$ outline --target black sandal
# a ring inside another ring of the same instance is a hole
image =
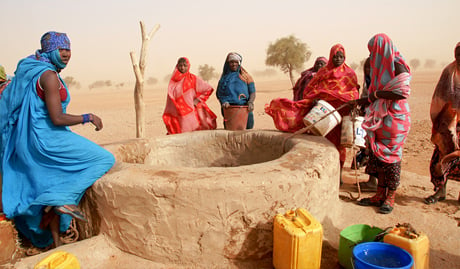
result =
[[[371,199],[372,198],[364,198],[358,201],[358,205],[365,206],[372,206],[381,207],[383,203],[383,201],[372,202]]]
[[[383,204],[379,209],[379,213],[386,214],[388,214],[392,212],[393,208],[393,207],[387,204]]]

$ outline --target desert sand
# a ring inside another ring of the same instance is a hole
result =
[[[427,234],[430,240],[430,268],[458,268],[460,261],[460,231],[459,182],[448,182],[447,200],[433,205],[425,205],[422,200],[434,192],[429,177],[429,162],[434,146],[430,143],[431,125],[429,118],[429,109],[432,93],[442,70],[434,71],[416,71],[413,75],[410,103],[412,114],[412,128],[406,143],[402,165],[402,173],[401,184],[397,193],[395,209],[388,215],[379,214],[375,208],[358,206],[354,200],[359,195],[354,185],[357,177],[359,181],[367,180],[363,168],[356,172],[349,168],[353,151],[349,150],[348,159],[344,169],[344,184],[341,188],[339,208],[341,212],[339,220],[335,220],[336,231],[331,232],[338,239],[325,241],[323,247],[322,268],[338,268],[337,261],[338,240],[340,231],[351,225],[360,223],[385,228],[401,223],[410,223],[414,228]],[[98,115],[103,119],[104,129],[97,133],[91,125],[73,126],[72,130],[102,145],[133,138],[136,136],[133,88],[113,89],[108,88],[71,90],[72,100],[67,112],[74,114],[93,113]],[[291,87],[288,78],[273,80],[255,77],[257,94],[255,105],[255,129],[275,130],[272,118],[264,113],[264,105],[277,97],[292,97]],[[144,94],[146,117],[145,137],[157,137],[166,135],[166,130],[161,118],[166,98],[166,85],[146,86]],[[218,129],[222,129],[222,118],[218,101],[214,93],[207,103],[218,116]],[[362,193],[360,198],[372,195],[371,193]],[[137,260],[128,258],[125,262],[132,261],[135,266]],[[211,81],[210,84],[216,87],[218,81]]]

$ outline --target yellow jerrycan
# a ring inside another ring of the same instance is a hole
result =
[[[73,254],[63,251],[56,251],[45,258],[35,265],[34,269],[80,269],[80,265],[78,260]]]
[[[321,262],[322,243],[323,233],[322,225],[306,210],[302,208],[287,211],[284,215],[280,214],[276,215],[274,219],[273,257],[273,264],[276,269],[297,269],[306,268],[311,269],[320,268]]]
[[[383,241],[390,244],[395,245],[407,251],[412,255],[414,261],[414,265],[410,268],[415,269],[429,269],[429,240],[426,234],[422,232],[416,232],[411,229],[411,227],[403,224],[404,225],[398,225],[394,227],[384,236]]]

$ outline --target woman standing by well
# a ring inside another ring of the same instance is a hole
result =
[[[370,54],[371,74],[371,83],[368,91],[370,104],[366,110],[365,120],[362,126],[367,131],[370,150],[369,162],[366,167],[366,173],[379,179],[376,193],[373,197],[361,199],[358,204],[364,206],[378,206],[380,213],[387,214],[393,210],[395,199],[396,190],[400,183],[401,163],[404,144],[410,129],[410,113],[408,99],[410,92],[410,84],[411,77],[409,67],[389,37],[385,34],[377,34],[368,41],[368,47]]]

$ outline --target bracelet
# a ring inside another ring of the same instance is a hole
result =
[[[374,91],[373,95],[376,101],[377,98],[378,99],[377,95],[377,91]]]
[[[91,121],[90,116],[90,114],[83,114],[82,117],[83,115],[83,120],[82,124],[83,124],[87,123]]]

